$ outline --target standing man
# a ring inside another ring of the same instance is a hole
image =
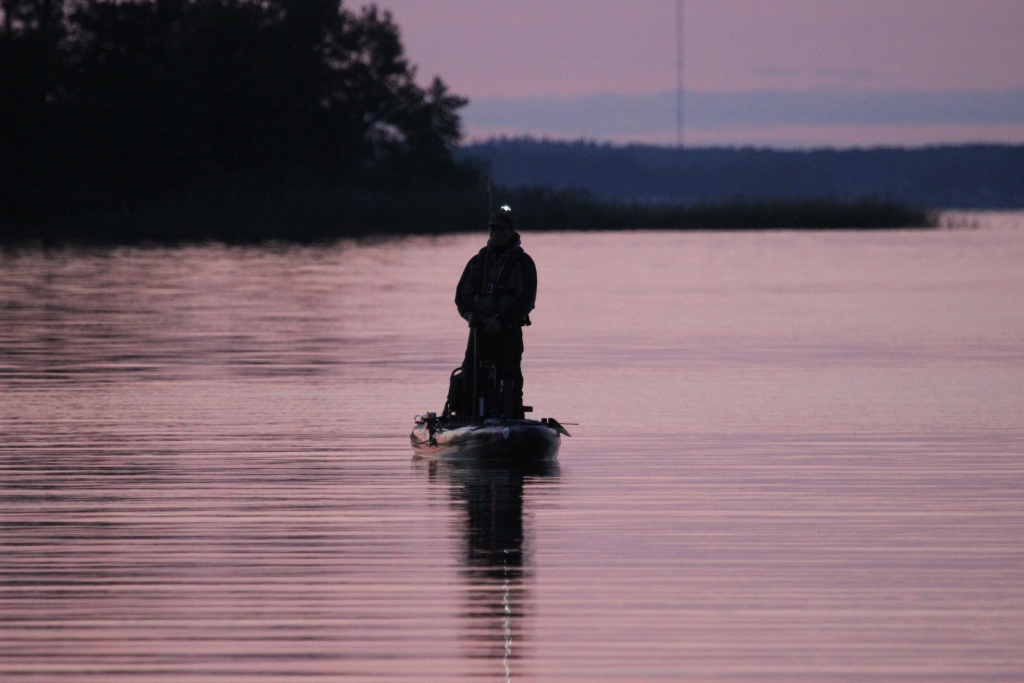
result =
[[[523,378],[521,370],[523,347],[522,327],[530,325],[529,313],[535,306],[537,279],[535,264],[520,246],[520,235],[515,231],[511,208],[503,205],[489,220],[489,237],[487,245],[468,262],[458,284],[455,300],[459,313],[469,324],[471,329],[463,366],[463,377],[472,378],[474,356],[495,361],[498,381],[514,382],[514,417],[522,419],[525,415],[523,408]],[[474,330],[476,346],[474,355]]]

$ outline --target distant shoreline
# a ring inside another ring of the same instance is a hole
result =
[[[661,201],[682,204],[728,202],[739,196],[751,200],[799,200],[828,197],[850,202],[865,196],[885,197],[895,202],[932,209],[1024,209],[1024,145],[990,144],[936,145],[917,148],[882,147],[857,149],[828,149],[791,150],[745,147],[690,147],[683,149],[640,144],[616,145],[582,141],[573,142],[515,138],[500,138],[461,146],[457,153],[458,158],[473,159],[489,168],[496,183],[508,186],[542,186],[554,189],[582,188],[603,199]]]
[[[0,243],[9,246],[34,244],[45,246],[75,245],[190,244],[197,243],[254,244],[274,242],[305,244],[375,236],[436,235],[483,231],[488,213],[487,198],[475,192],[386,193],[345,189],[289,188],[270,194],[252,189],[192,196],[160,205],[71,214],[41,225],[0,225]],[[936,212],[871,197],[847,202],[831,199],[788,201],[744,201],[685,205],[601,200],[583,191],[554,191],[546,188],[494,189],[493,205],[511,204],[518,226],[529,232],[566,231],[695,230],[708,231],[799,230],[932,228],[938,225]]]

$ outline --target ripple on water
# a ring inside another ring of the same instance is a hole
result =
[[[849,233],[523,235],[540,271],[540,294],[524,362],[527,398],[542,414],[577,423],[554,468],[529,471],[413,461],[407,438],[413,414],[440,409],[449,370],[460,362],[465,333],[451,306],[452,289],[479,236],[281,249],[206,247],[0,253],[0,676],[4,681],[579,680],[1020,680],[1024,667],[1024,470],[1020,458],[1024,433],[1024,232],[990,225],[979,230]]]

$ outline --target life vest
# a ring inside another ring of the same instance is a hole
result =
[[[511,287],[511,278],[525,254],[517,239],[515,245],[505,251],[495,254],[493,249],[485,246],[478,254],[477,261],[481,271],[476,279],[476,295],[473,308],[480,311],[501,310],[507,302],[522,294]],[[532,324],[527,313],[517,322],[521,326],[528,326]]]
[[[511,249],[495,256],[491,248],[486,247],[482,250],[483,260],[481,268],[482,272],[478,294],[499,296],[505,293],[510,274],[518,263],[524,251],[518,244]],[[496,259],[493,268],[496,272],[495,277],[491,278],[492,266],[491,262],[492,258]]]

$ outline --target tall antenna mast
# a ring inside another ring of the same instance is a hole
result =
[[[683,41],[684,35],[684,0],[677,0],[676,5],[676,145],[679,149],[684,147],[684,45]]]

